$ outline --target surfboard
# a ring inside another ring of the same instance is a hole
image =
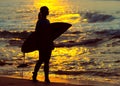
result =
[[[32,32],[24,42],[21,47],[21,50],[23,53],[27,53],[37,50],[37,44],[36,37],[36,33],[34,32]]]
[[[52,36],[52,40],[54,40],[60,36],[62,34],[69,28],[72,26],[71,24],[62,22],[57,22],[55,23],[51,23]]]
[[[52,36],[51,35],[51,40],[53,40],[53,41],[66,31],[66,30],[72,26],[71,24],[62,22],[54,22],[56,23],[52,23],[50,24],[51,32],[52,32],[51,34]],[[32,52],[36,50],[38,50],[36,38],[37,38],[36,35],[35,31],[34,33],[33,31],[24,42],[21,48],[21,50],[23,53],[27,53]]]

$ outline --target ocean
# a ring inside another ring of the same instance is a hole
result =
[[[23,55],[21,51],[21,46],[24,41],[28,36],[29,34],[35,30],[39,8],[42,6],[48,6],[50,13],[48,17],[51,23],[54,22],[67,22],[72,24],[72,27],[67,30],[67,31],[54,41],[55,45],[55,49],[53,50],[50,62],[50,76],[55,77],[59,77],[67,79],[81,80],[81,79],[94,81],[110,83],[114,86],[119,86],[120,82],[120,5],[120,0],[0,0],[0,75],[16,75],[21,77],[25,77],[29,75],[31,76],[34,68],[35,63],[38,58],[38,51],[31,52],[26,54],[25,61],[27,65],[26,67],[21,67],[21,65],[24,61]],[[39,74],[43,77],[43,72],[40,68]]]

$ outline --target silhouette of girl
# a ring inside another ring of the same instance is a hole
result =
[[[48,14],[49,16],[49,9],[45,6],[44,6],[40,8],[40,11],[38,15],[38,22],[37,20],[35,31],[37,35],[37,42],[39,54],[39,59],[36,63],[33,74],[32,79],[35,83],[37,80],[37,74],[39,70],[42,63],[44,63],[44,69],[45,81],[46,83],[50,83],[49,76],[49,62],[51,55],[52,50],[54,49],[54,45],[52,40],[49,38],[51,38],[50,23],[48,19],[47,18]]]

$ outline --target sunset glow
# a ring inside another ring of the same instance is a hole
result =
[[[47,6],[49,8],[50,14],[48,17],[51,22],[66,22],[75,23],[79,21],[80,21],[81,18],[80,15],[75,13],[76,14],[69,14],[72,13],[72,9],[70,7],[70,3],[65,1],[63,2],[65,3],[58,1],[60,0],[53,0],[55,1],[51,0],[34,0],[34,6],[37,10],[38,9],[42,6]],[[62,15],[65,14],[67,15]]]
[[[57,12],[58,10],[62,12],[66,11],[65,10],[65,5],[66,7],[67,3],[60,3],[59,0],[53,0],[55,1],[51,0],[34,0],[34,6],[39,9],[41,6],[47,6],[50,10],[52,12]],[[64,6],[61,6],[61,4],[64,4]]]

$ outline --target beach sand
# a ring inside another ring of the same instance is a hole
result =
[[[49,84],[45,83],[42,81],[40,81],[36,83],[33,82],[29,79],[24,79],[16,77],[11,76],[13,77],[9,76],[0,76],[0,86],[94,86],[92,85],[82,85],[68,84],[70,83],[66,80],[57,78],[52,78],[51,83]]]
[[[26,79],[20,77],[12,76],[7,76],[3,75],[5,76],[0,75],[0,86],[119,86],[119,84],[115,84],[102,82],[93,81],[85,80],[80,80],[78,85],[78,83],[76,83],[76,79],[74,82],[74,80],[70,80],[58,78],[53,78],[55,77],[50,78],[51,82],[50,84],[44,83],[43,81],[39,80],[40,81],[36,83],[32,82],[32,80],[26,78]]]

